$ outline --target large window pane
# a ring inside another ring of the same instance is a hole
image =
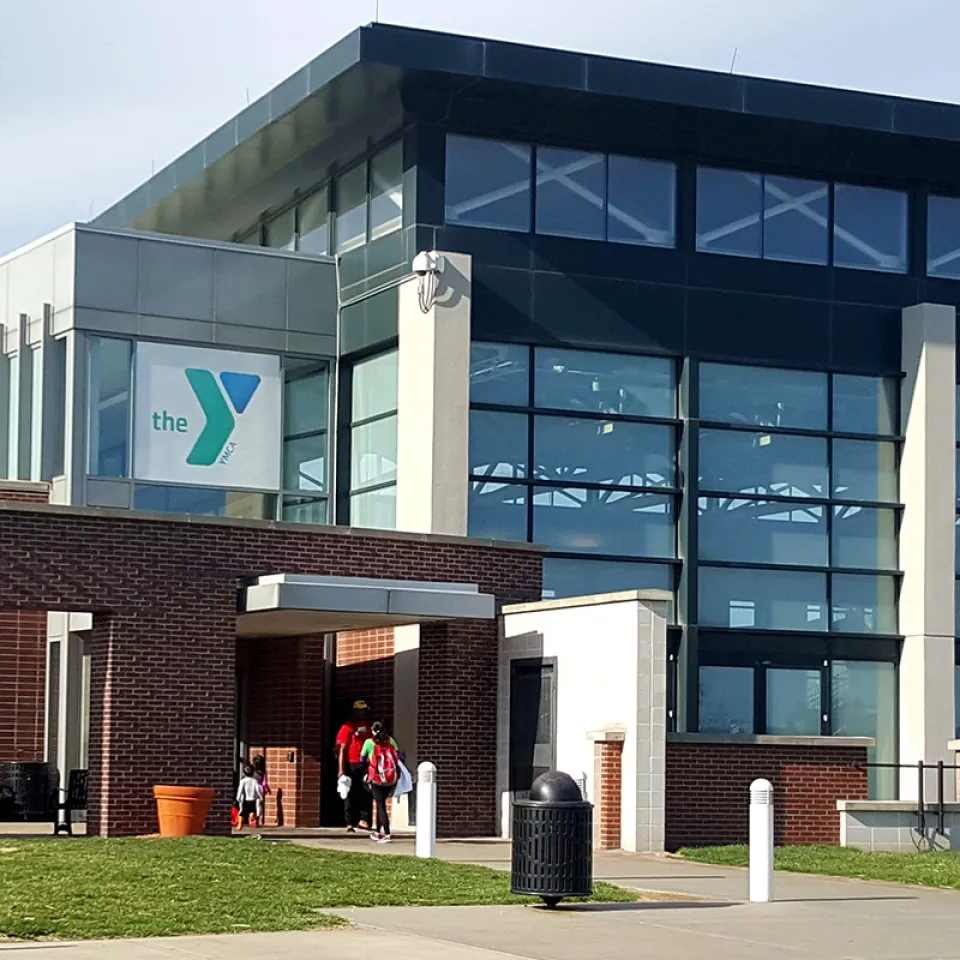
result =
[[[286,522],[318,524],[325,524],[329,522],[328,513],[328,502],[326,498],[320,497],[294,496],[283,496],[282,501],[280,519]]]
[[[766,175],[763,179],[764,196],[763,258],[799,263],[826,264],[828,255],[829,186],[824,182]]]
[[[897,564],[896,513],[892,510],[873,509],[856,506],[833,506],[832,539],[832,566],[885,570],[896,570]]]
[[[525,346],[476,342],[471,344],[470,375],[470,398],[472,402],[525,406],[529,404],[530,377],[529,358],[529,348]]]
[[[522,414],[500,413],[474,410],[470,412],[469,437],[469,469],[471,474],[476,475],[505,478],[521,478],[527,476],[528,442],[528,417]]]
[[[607,240],[618,242],[667,247],[675,247],[676,175],[676,167],[670,163],[612,155],[608,159]]]
[[[832,629],[839,632],[893,634],[897,633],[897,578],[890,576],[879,576],[844,574],[835,574],[832,579]]]
[[[323,492],[326,488],[326,455],[327,437],[326,432],[296,439],[285,440],[283,446],[283,488],[287,490],[298,490]]]
[[[546,557],[543,564],[543,595],[544,599],[582,596],[643,589],[658,589],[674,591],[674,568],[669,564],[551,558]]]
[[[534,514],[533,540],[558,551],[644,557],[673,558],[676,552],[673,497],[666,495],[633,493],[570,487],[559,489],[535,488],[533,496]]]
[[[354,527],[385,529],[396,529],[396,487],[392,486],[350,495],[350,525]]]
[[[748,667],[701,666],[699,670],[699,730],[703,733],[716,733],[734,735],[754,734],[754,669]]]
[[[535,353],[535,406],[587,412],[670,418],[676,415],[674,367],[672,361],[666,359],[563,349],[536,348]]]
[[[671,427],[610,420],[583,420],[551,416],[537,416],[534,425],[534,466],[536,478],[570,482],[584,482],[631,486],[672,486],[676,484],[674,431]]]
[[[448,223],[521,231],[530,231],[532,150],[530,145],[449,135],[446,140],[445,218]]]
[[[895,665],[891,663],[835,660],[831,665],[831,725],[833,736],[868,737],[875,739],[875,746],[868,749],[868,761],[872,763],[892,763],[896,761],[897,713],[897,686]],[[869,799],[895,799],[897,795],[895,769],[867,768]]]
[[[354,427],[351,434],[351,490],[355,490],[397,480],[397,421],[395,415]]]
[[[932,276],[960,278],[960,197],[930,196],[928,200],[927,233],[927,274]]]
[[[536,204],[536,229],[538,233],[593,239],[604,239],[605,203],[605,158],[603,154],[541,147],[536,151],[537,181]]]
[[[792,571],[701,567],[699,574],[700,624],[707,625],[740,628],[817,631],[827,631],[826,600],[826,574]]]
[[[325,255],[330,253],[329,232],[329,189],[325,187],[302,202],[299,208],[299,235],[298,248],[301,252],[318,255]]]
[[[403,155],[402,142],[398,141],[375,155],[370,162],[370,239],[372,240],[401,229],[403,224]]]
[[[781,565],[812,565],[826,566],[828,562],[827,507],[822,505],[806,505],[802,503],[766,502],[727,497],[709,498],[699,498],[699,550],[701,559],[750,563],[765,563]]]
[[[700,433],[700,488],[706,490],[766,494],[795,497],[824,497],[828,486],[827,442],[824,438],[705,428]]]
[[[700,369],[700,419],[741,424],[751,424],[826,431],[828,425],[828,392],[827,375],[814,372],[708,363],[703,363]]]
[[[897,410],[898,381],[892,379],[849,375],[835,375],[833,379],[833,429],[842,432],[887,435],[898,433]]]
[[[833,474],[832,485],[833,495],[840,499],[886,502],[897,502],[897,483],[896,447],[895,443],[851,440],[833,440]]]
[[[899,191],[845,184],[835,184],[834,237],[834,265],[889,272],[905,272],[907,264],[907,195]]]
[[[360,246],[366,241],[367,227],[367,171],[366,164],[361,163],[339,177],[337,181],[337,211],[335,225],[337,253],[343,253]]]
[[[92,338],[89,349],[89,473],[103,477],[125,477],[129,475],[129,437],[131,366],[131,341],[105,338]]]
[[[807,669],[783,669],[771,668],[766,671],[766,733],[773,735],[804,736],[819,736],[821,731],[821,676],[819,670]]]
[[[134,492],[134,510],[228,517],[244,519],[261,519],[274,517],[276,496],[256,492],[230,491],[210,488],[146,485],[137,485]]]
[[[271,248],[289,250],[294,250],[296,242],[295,219],[295,210],[291,208],[265,224],[264,245]]]
[[[697,172],[696,247],[698,251],[753,257],[761,256],[762,175],[748,172],[700,167]]]
[[[527,488],[523,486],[484,481],[470,482],[468,506],[468,536],[487,539],[525,542],[527,538]]]
[[[352,420],[354,423],[397,410],[397,368],[398,358],[397,351],[393,350],[354,364],[352,379]]]
[[[284,435],[289,436],[326,430],[328,425],[328,412],[329,390],[328,371],[325,365],[319,371],[314,364],[305,364],[301,367],[288,361],[285,365],[284,410]]]

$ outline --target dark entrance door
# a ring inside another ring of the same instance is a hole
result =
[[[509,748],[509,790],[521,799],[528,792],[534,780],[542,774],[556,768],[556,662],[534,660],[513,660],[511,664]]]

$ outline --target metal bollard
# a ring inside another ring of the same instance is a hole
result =
[[[757,779],[750,784],[749,834],[749,902],[769,902],[773,900],[774,807],[772,783],[764,779]]]
[[[436,803],[437,791],[436,776],[437,770],[434,763],[427,761],[419,764],[417,770],[417,795],[415,855],[419,858],[434,858],[436,853]]]

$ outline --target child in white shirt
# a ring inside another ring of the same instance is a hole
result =
[[[239,820],[241,829],[249,823],[251,816],[256,827],[258,810],[263,801],[263,789],[259,781],[255,778],[253,768],[249,765],[245,765],[243,769],[243,776],[239,783],[236,799],[239,809]]]

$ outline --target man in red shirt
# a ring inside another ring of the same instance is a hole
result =
[[[358,699],[353,705],[353,711],[349,720],[341,727],[336,739],[339,776],[349,776],[351,781],[350,791],[344,801],[344,807],[348,833],[354,833],[358,827],[369,827],[372,822],[372,796],[365,782],[367,764],[361,754],[364,743],[370,736],[370,712],[367,702]]]

